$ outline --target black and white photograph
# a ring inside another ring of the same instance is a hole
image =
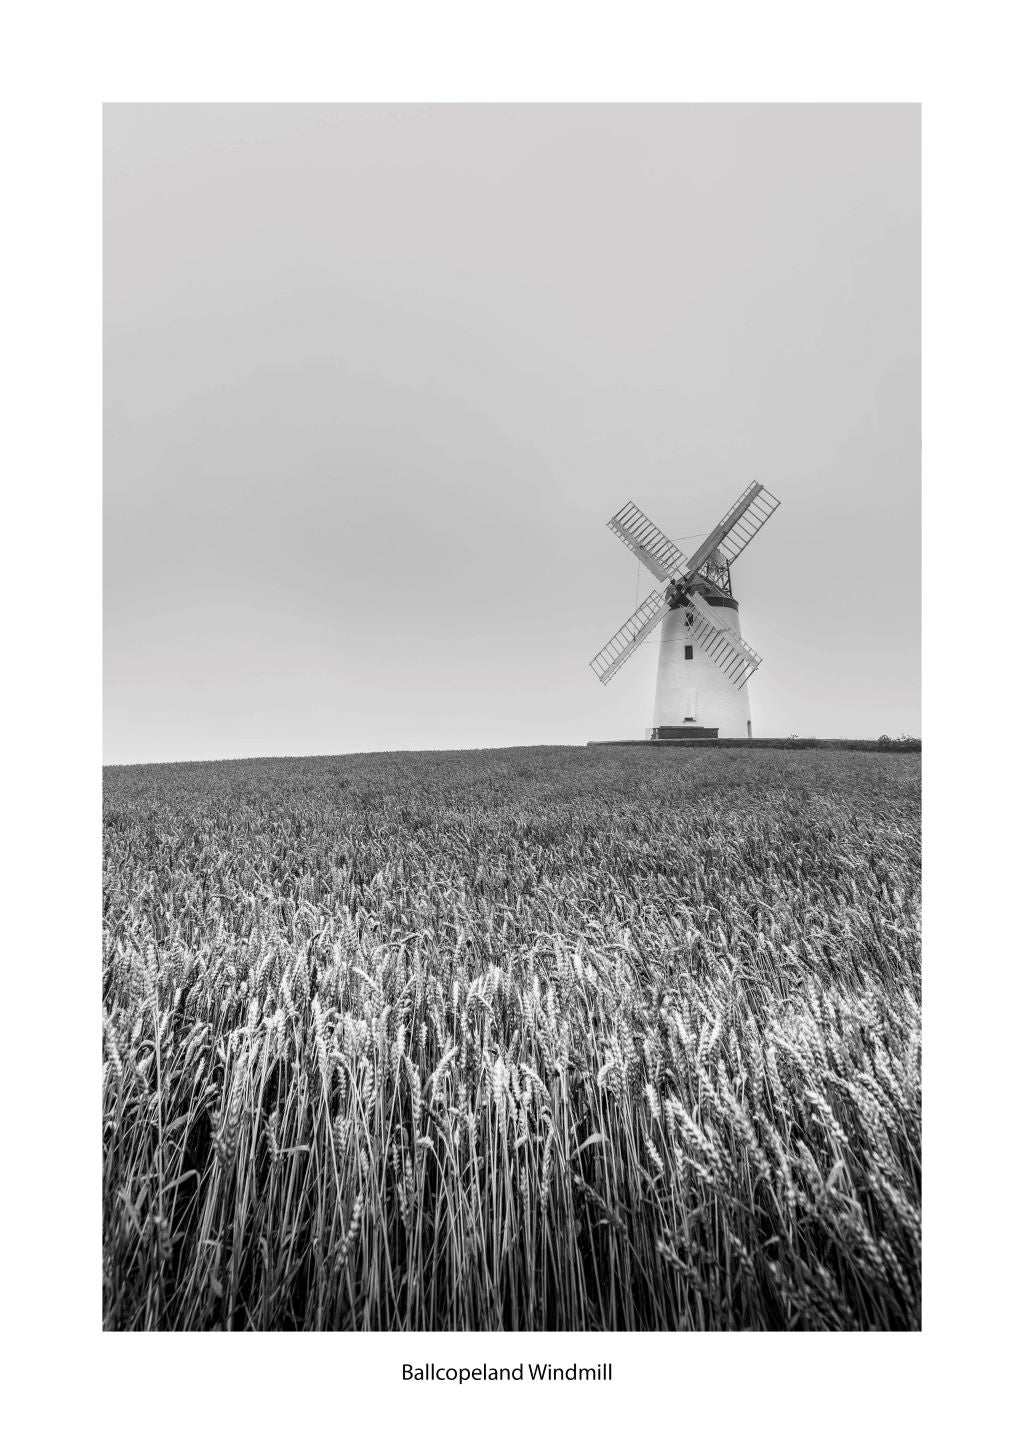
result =
[[[915,1331],[921,1326],[920,108],[912,104],[123,104],[104,109],[102,1320],[110,1331]],[[548,1377],[606,1378],[600,1362]]]
[[[6,1423],[49,1434],[126,1421],[150,1434],[292,1428],[619,1434],[624,1428],[848,1434],[1018,1428],[1021,1259],[1015,1235],[1020,781],[1013,644],[1020,525],[1021,103],[1009,6],[901,1],[433,0],[53,4],[13,9],[5,34],[4,421],[4,794]]]

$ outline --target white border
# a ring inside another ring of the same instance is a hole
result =
[[[15,795],[5,826],[7,1057],[5,1223],[11,1266],[5,1294],[12,1428],[69,1429],[103,1419],[152,1429],[274,1426],[314,1414],[331,1427],[368,1420],[442,1427],[551,1425],[570,1419],[609,1430],[645,1417],[715,1428],[1007,1427],[1018,1280],[1016,1153],[1019,1076],[1011,1055],[1020,994],[1009,894],[1016,891],[1015,835],[1020,761],[1012,678],[994,682],[991,712],[963,712],[943,685],[943,651],[987,646],[997,670],[1014,670],[1011,584],[1020,506],[1004,486],[1019,475],[1020,163],[1011,138],[1022,126],[1011,6],[888,3],[504,4],[100,3],[21,7],[5,27],[5,429],[5,610],[15,661],[7,674],[7,770]],[[926,1029],[926,1332],[916,1336],[372,1336],[124,1337],[99,1334],[99,1163],[97,1070],[100,702],[100,100],[276,100],[924,100],[925,151]],[[433,1388],[401,1384],[402,1361],[503,1359],[613,1360],[612,1385]],[[985,551],[983,582],[970,558]],[[955,583],[970,601],[950,604]]]

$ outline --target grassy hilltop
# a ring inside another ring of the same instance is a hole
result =
[[[103,990],[104,1312],[108,1328],[538,1329],[917,1328],[920,1320],[920,756],[911,753],[547,748],[465,753],[376,755],[107,769],[104,796]]]

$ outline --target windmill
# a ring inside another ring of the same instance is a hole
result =
[[[606,685],[651,633],[662,623],[652,738],[699,737],[748,737],[752,736],[747,682],[762,660],[740,635],[738,605],[731,586],[731,565],[780,504],[759,482],[750,485],[689,559],[630,501],[606,524],[662,584],[651,593],[589,664],[602,683]]]

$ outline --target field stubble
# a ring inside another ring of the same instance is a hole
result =
[[[730,751],[652,756],[642,750],[521,749],[478,753],[399,754],[107,769],[104,788],[103,1125],[104,1324],[115,1329],[916,1329],[920,1320],[920,758],[913,754]]]

